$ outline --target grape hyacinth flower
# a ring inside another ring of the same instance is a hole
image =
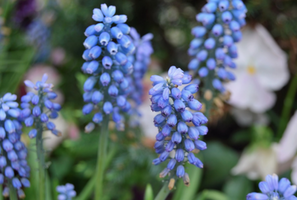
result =
[[[58,196],[58,200],[72,200],[72,198],[76,196],[76,190],[75,192],[73,184],[68,183],[64,186],[65,185],[59,186],[58,185],[56,189],[58,193],[61,193]]]
[[[196,16],[197,21],[202,23],[202,26],[197,26],[192,29],[192,35],[196,36],[191,42],[188,54],[193,57],[188,66],[189,69],[195,73],[195,77],[199,78],[205,85],[206,89],[211,89],[213,88],[222,93],[226,91],[221,81],[230,81],[235,80],[235,76],[226,68],[236,68],[235,63],[231,60],[237,57],[237,49],[235,43],[241,41],[242,35],[240,28],[246,24],[245,19],[247,10],[244,4],[241,0],[211,0],[202,8],[202,12]]]
[[[16,189],[18,194],[19,198],[24,198],[25,196],[22,188],[26,187],[30,187],[30,182],[27,178],[29,177],[30,173],[30,168],[27,164],[26,158],[27,156],[27,150],[24,144],[20,140],[22,132],[22,127],[21,123],[17,119],[20,114],[20,109],[18,108],[18,104],[16,101],[17,97],[15,94],[7,93],[2,97],[0,99],[0,149],[1,147],[0,156],[0,185],[4,185],[4,189],[3,196],[8,197],[9,195],[9,190]],[[10,185],[14,187],[12,189]]]
[[[128,59],[132,64],[133,62],[134,69],[133,73],[132,78],[129,79],[129,94],[128,98],[135,102],[132,107],[131,111],[129,112],[130,120],[130,126],[135,126],[139,125],[139,117],[141,117],[141,113],[140,113],[138,108],[143,102],[144,88],[143,84],[143,80],[144,76],[147,71],[148,66],[150,62],[150,56],[154,51],[150,41],[154,37],[150,32],[142,37],[141,37],[134,27],[130,29],[130,35],[134,44],[136,49],[134,54],[129,56]]]
[[[297,198],[294,194],[295,193],[297,189],[295,185],[291,185],[290,181],[286,178],[281,178],[283,179],[279,180],[279,177],[275,174],[271,175],[266,175],[266,180],[259,183],[259,187],[262,193],[258,193],[254,192],[253,193],[249,193],[246,197],[247,200],[296,200]]]
[[[97,8],[94,9],[92,18],[99,23],[89,26],[85,31],[86,38],[83,44],[86,48],[82,56],[86,61],[82,67],[82,71],[91,76],[84,82],[84,91],[83,100],[87,103],[83,108],[83,114],[90,114],[94,109],[96,112],[93,116],[93,122],[97,124],[103,120],[103,116],[108,115],[112,115],[112,119],[116,123],[116,127],[121,130],[124,125],[121,112],[128,112],[131,106],[126,97],[127,97],[129,90],[129,80],[133,71],[133,64],[129,61],[127,56],[131,54],[135,51],[135,46],[128,35],[130,31],[130,27],[125,24],[127,17],[126,15],[115,15],[116,7],[112,6],[107,7],[107,4],[101,4],[101,9]],[[86,132],[91,132],[95,125],[92,122],[86,126]]]
[[[124,23],[128,20],[126,15],[115,15],[116,10],[115,6],[108,6],[102,3],[100,8],[94,8],[92,17],[97,23],[86,28],[85,33],[86,38],[83,44],[86,49],[83,53],[82,57],[86,61],[81,68],[83,72],[91,76],[85,82],[83,88],[85,92],[82,97],[87,104],[83,107],[82,111],[84,115],[90,114],[94,110],[93,121],[86,125],[85,132],[91,132],[94,128],[96,124],[101,124],[100,140],[98,146],[98,155],[96,173],[95,200],[101,199],[103,192],[103,186],[104,166],[107,148],[109,130],[108,129],[110,115],[118,130],[122,130],[124,126],[124,118],[121,112],[128,112],[132,106],[127,99],[130,91],[129,85],[133,70],[133,64],[128,60],[128,56],[133,54],[135,50],[135,46],[128,35],[130,31],[130,27]]]
[[[137,32],[135,28],[131,28],[130,33],[133,42],[136,48],[135,53],[127,58],[131,61],[130,62],[134,63],[133,80],[133,84],[132,86],[128,88],[132,91],[131,94],[132,99],[136,102],[137,105],[141,105],[142,101],[143,92],[144,90],[142,81],[144,76],[147,71],[148,66],[150,62],[150,57],[151,55],[154,51],[150,41],[153,37],[153,34],[149,33],[140,38],[140,36],[138,32]]]
[[[35,59],[38,60],[45,60],[49,54],[50,52],[50,42],[49,44],[50,31],[49,29],[43,21],[39,19],[35,19],[35,20],[31,22],[28,26],[26,31],[27,33],[27,40],[29,43],[30,44],[34,46],[37,51],[37,54]]]
[[[58,113],[61,109],[61,106],[57,103],[51,101],[56,98],[57,94],[52,91],[53,85],[54,84],[46,83],[48,76],[44,74],[41,81],[37,81],[35,84],[28,80],[25,80],[24,82],[26,86],[34,90],[37,93],[29,92],[21,98],[21,106],[23,109],[20,114],[20,118],[24,123],[28,127],[34,127],[28,133],[30,138],[36,138],[36,151],[38,160],[39,168],[39,186],[38,195],[40,200],[44,200],[45,196],[45,171],[47,167],[45,160],[45,152],[43,146],[43,131],[50,130],[53,134],[57,136],[61,136],[61,133],[57,130],[55,124],[49,119],[55,119],[58,117]]]
[[[57,130],[55,124],[49,120],[58,118],[58,113],[61,109],[61,105],[57,103],[52,102],[58,95],[54,92],[52,90],[53,85],[49,83],[45,83],[48,77],[47,74],[44,74],[41,81],[37,81],[36,84],[33,83],[29,80],[25,80],[24,82],[26,86],[35,90],[37,94],[33,93],[34,92],[29,92],[21,98],[21,106],[23,109],[20,114],[20,118],[24,120],[25,126],[34,128],[29,132],[29,138],[35,138],[37,135],[37,133],[40,129],[45,130],[50,130],[53,134],[57,136],[61,136],[61,133]]]
[[[159,132],[156,136],[156,142],[154,146],[156,153],[160,154],[159,158],[153,159],[153,164],[157,165],[164,161],[169,160],[167,167],[160,173],[160,177],[164,177],[169,174],[170,178],[183,178],[185,185],[188,185],[190,180],[188,175],[185,171],[184,163],[188,162],[199,168],[203,168],[203,164],[193,153],[194,149],[203,150],[207,148],[205,142],[199,140],[199,135],[206,135],[208,131],[207,127],[201,125],[207,123],[207,118],[200,112],[193,112],[190,110],[197,111],[201,109],[202,105],[199,101],[195,99],[193,95],[198,91],[198,84],[189,84],[191,82],[191,76],[186,74],[179,68],[172,66],[168,72],[168,77],[165,79],[157,75],[150,76],[153,83],[153,88],[150,89],[149,94],[152,95],[151,100],[152,104],[151,107],[152,111],[161,112],[154,117],[154,125],[158,128]],[[184,84],[188,84],[181,90],[177,87]],[[191,126],[192,123],[195,126]]]

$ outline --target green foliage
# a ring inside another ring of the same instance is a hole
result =
[[[219,191],[213,190],[205,190],[195,199],[198,200],[229,200],[230,198],[223,193]]]
[[[252,184],[245,176],[236,176],[238,177],[234,177],[226,182],[224,185],[223,190],[226,194],[228,197],[228,199],[245,199],[247,194],[253,191]]]
[[[153,200],[153,196],[154,197],[152,188],[150,184],[147,184],[145,192],[144,200]]]
[[[236,164],[238,160],[238,156],[236,152],[232,149],[228,147],[217,141],[213,142],[208,142],[207,144],[208,148],[203,153],[204,160],[205,172],[204,176],[206,177],[203,181],[203,186],[208,187],[212,185],[217,185],[224,181],[229,175],[231,168],[233,168]]]

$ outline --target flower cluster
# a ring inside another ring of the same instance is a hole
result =
[[[100,108],[100,111],[94,114],[93,121],[95,123],[100,123],[103,119],[104,114],[108,115],[112,113],[112,118],[119,129],[123,124],[123,118],[120,113],[121,111],[125,112],[129,111],[131,106],[127,99],[129,84],[129,79],[133,70],[133,64],[129,61],[127,56],[133,53],[136,48],[128,35],[130,31],[130,27],[125,24],[127,17],[126,15],[114,15],[117,7],[113,6],[106,7],[108,6],[105,4],[101,4],[101,9],[96,8],[94,9],[92,18],[99,23],[90,26],[85,30],[86,40],[83,42],[86,49],[83,54],[83,57],[86,61],[81,68],[83,72],[91,75],[86,81],[84,85],[84,96],[83,94],[84,101],[88,103],[83,107],[83,114],[89,114],[96,108]],[[92,131],[94,123],[89,123],[86,127],[86,132]]]
[[[184,179],[185,184],[189,184],[189,175],[185,172],[184,163],[188,162],[202,169],[203,163],[196,157],[192,151],[196,149],[200,150],[204,150],[207,148],[205,142],[198,140],[200,135],[206,135],[208,131],[207,126],[201,126],[201,124],[205,124],[208,120],[201,112],[192,112],[189,110],[200,111],[202,104],[192,96],[198,91],[198,84],[190,84],[186,86],[181,90],[177,88],[183,84],[189,84],[192,76],[184,74],[182,70],[173,66],[168,70],[168,77],[165,79],[156,75],[150,76],[154,87],[150,89],[149,94],[152,95],[151,100],[152,103],[151,108],[154,112],[162,112],[154,117],[154,125],[159,128],[159,132],[156,136],[155,150],[160,156],[152,162],[157,165],[169,158],[170,160],[166,168],[160,173],[160,177],[165,177],[170,171],[174,171],[177,177]],[[194,126],[190,126],[191,122]],[[175,152],[171,154],[170,152]]]
[[[60,136],[61,134],[56,128],[55,124],[49,120],[58,118],[58,113],[61,109],[61,105],[57,103],[53,103],[52,100],[56,98],[57,94],[54,92],[52,90],[53,85],[49,83],[46,83],[48,76],[44,74],[41,81],[37,81],[35,84],[28,80],[24,82],[27,87],[34,89],[38,93],[29,92],[21,98],[21,106],[23,109],[20,114],[20,118],[25,121],[24,122],[27,127],[30,127],[34,125],[34,127],[29,133],[29,138],[36,138],[38,130],[42,133],[44,129],[43,124],[45,124],[47,129],[51,131],[55,135]]]
[[[37,50],[37,54],[35,59],[39,60],[43,60],[49,55],[50,51],[49,36],[50,38],[50,31],[49,29],[43,21],[39,19],[36,19],[30,23],[27,28],[27,39],[30,44],[34,46]]]
[[[9,197],[9,190],[8,185],[11,184],[17,189],[18,195],[21,199],[25,197],[22,187],[29,187],[30,183],[28,179],[30,170],[30,168],[27,164],[26,158],[27,156],[27,150],[24,144],[20,141],[20,137],[22,133],[22,126],[18,119],[20,112],[18,108],[18,103],[14,101],[18,98],[15,94],[7,93],[0,99],[0,149],[1,147],[0,156],[0,184],[5,186],[3,192],[3,196]]]
[[[280,181],[276,174],[272,174],[274,175],[267,175],[266,177],[266,181],[263,181],[259,183],[259,187],[262,193],[258,193],[252,192],[254,193],[249,193],[246,198],[248,200],[296,200],[297,198],[294,194],[296,192],[297,188],[295,185],[291,185],[290,181],[286,178],[282,178]]]
[[[58,185],[56,189],[58,193],[61,193],[58,196],[58,200],[72,200],[72,198],[76,196],[76,190],[75,192],[73,184],[68,183],[64,186],[65,185],[59,186]]]
[[[133,79],[133,83],[129,89],[129,90],[133,91],[131,94],[132,99],[136,102],[137,105],[140,105],[142,103],[143,91],[144,90],[142,80],[147,70],[148,66],[150,62],[150,57],[153,52],[154,51],[150,41],[153,37],[154,36],[150,33],[144,35],[141,39],[139,33],[137,32],[135,28],[131,28],[130,34],[132,38],[134,44],[136,48],[135,54],[132,55],[127,58],[131,61],[130,62],[134,63]]]
[[[244,3],[240,0],[210,0],[202,9],[202,13],[199,13],[196,17],[197,21],[202,23],[203,26],[197,26],[192,29],[192,34],[196,37],[191,41],[188,53],[189,55],[194,57],[190,62],[188,66],[189,69],[194,71],[203,82],[204,78],[208,76],[208,80],[210,80],[213,87],[221,92],[226,91],[222,84],[222,81],[235,80],[235,76],[230,72],[226,70],[227,67],[236,68],[236,66],[232,59],[237,57],[237,48],[235,43],[241,40],[242,34],[239,29],[245,25],[245,14],[247,11]]]

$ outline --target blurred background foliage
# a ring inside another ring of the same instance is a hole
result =
[[[1,7],[0,88],[0,94],[7,92],[16,92],[20,97],[23,93],[23,87],[21,83],[27,70],[36,63],[42,63],[55,67],[61,77],[61,81],[57,86],[65,96],[62,114],[65,119],[78,125],[81,131],[91,117],[81,115],[82,102],[82,84],[86,76],[82,75],[80,68],[83,62],[82,55],[84,48],[82,44],[85,38],[84,31],[88,26],[94,23],[91,17],[93,8],[99,7],[102,2],[111,5],[116,5],[118,14],[127,14],[129,25],[136,28],[141,35],[151,32],[155,35],[152,43],[155,53],[153,54],[150,72],[160,70],[165,72],[172,64],[186,70],[189,59],[187,52],[189,44],[192,39],[191,28],[198,25],[195,17],[206,1],[188,0],[110,0],[106,1],[96,0],[38,0],[36,11],[28,14],[19,22],[15,17],[22,4],[31,0],[1,0]],[[202,153],[205,166],[203,173],[196,174],[198,180],[201,175],[201,183],[199,187],[193,189],[191,199],[201,200],[205,199],[226,200],[245,199],[246,194],[252,191],[257,191],[257,183],[251,181],[244,176],[232,176],[229,171],[238,163],[240,153],[254,138],[253,133],[258,132],[253,128],[240,128],[228,113],[230,106],[225,105],[225,114],[218,119],[209,122],[209,134],[204,138],[208,145],[208,149]],[[135,128],[123,132],[110,134],[112,143],[109,148],[105,185],[106,199],[143,199],[144,193],[147,183],[151,183],[152,191],[156,194],[162,183],[157,176],[163,166],[152,166],[151,162],[156,156],[152,148],[142,137],[142,130]],[[98,129],[89,134],[80,132],[78,141],[67,139],[51,153],[49,159],[51,163],[49,170],[49,176],[53,179],[52,186],[69,182],[74,184],[78,195],[93,175],[96,158],[98,134]],[[245,0],[248,9],[247,20],[250,25],[260,23],[265,26],[288,56],[291,77],[296,76],[297,42],[297,1],[293,0]],[[269,125],[271,129],[270,134],[275,136],[281,120],[286,124],[297,107],[296,95],[291,100],[292,106],[286,119],[280,118],[292,77],[288,84],[277,93],[277,101],[273,109],[268,112],[271,121]],[[37,30],[29,36],[41,34],[41,45],[34,45],[27,39],[29,25],[36,20],[43,20],[47,29],[47,33]],[[65,59],[63,63],[58,65],[51,58],[51,51],[59,47],[65,51]],[[183,191],[176,191],[170,198],[178,200]],[[26,199],[31,199],[28,193]],[[288,173],[283,174],[288,177]],[[192,178],[194,183],[196,178]]]

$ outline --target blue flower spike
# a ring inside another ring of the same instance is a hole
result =
[[[265,181],[260,182],[259,185],[259,189],[260,189],[262,193],[258,193],[254,192],[250,193],[246,196],[246,200],[296,200],[297,198],[295,195],[294,195],[297,189],[296,185],[291,185],[290,181],[286,178],[283,178],[279,180],[279,177],[275,174],[271,175],[267,175]]]
[[[126,89],[130,92],[128,98],[134,102],[131,111],[129,112],[130,118],[130,126],[135,126],[139,125],[139,121],[140,113],[138,108],[142,103],[143,99],[144,91],[143,79],[148,68],[148,66],[151,60],[150,58],[152,53],[154,52],[151,42],[153,35],[149,33],[141,37],[135,28],[131,27],[130,31],[130,35],[133,43],[135,47],[135,51],[132,55],[128,56],[128,60],[134,65],[134,68],[131,79],[129,79],[129,87]],[[131,51],[129,48],[125,51]]]
[[[85,127],[86,132],[90,132],[95,128],[95,124],[101,123],[103,115],[112,115],[112,118],[118,129],[122,129],[124,125],[123,119],[124,119],[120,113],[124,113],[129,112],[131,106],[127,98],[131,91],[130,86],[133,69],[133,63],[127,58],[135,52],[135,46],[131,38],[128,34],[130,33],[130,27],[125,24],[127,17],[126,15],[115,15],[116,11],[116,6],[108,6],[105,4],[101,4],[101,8],[94,8],[92,17],[98,24],[90,25],[85,31],[86,38],[83,44],[86,48],[82,56],[85,61],[81,69],[85,73],[90,75],[84,85],[84,93],[83,98],[86,104],[83,108],[83,114],[93,114],[93,122],[91,122]]]
[[[8,183],[11,183],[16,190],[19,198],[24,198],[25,196],[22,187],[30,187],[30,183],[28,179],[30,175],[30,168],[27,164],[26,158],[27,156],[27,149],[25,145],[21,142],[22,126],[20,122],[18,121],[21,114],[21,110],[17,107],[19,106],[17,102],[14,101],[18,98],[15,94],[7,93],[2,97],[0,97],[0,146],[1,150],[0,161],[0,185],[4,185],[4,189],[2,194],[5,198],[9,196],[9,187]]]
[[[156,75],[151,76],[150,80],[153,82],[153,88],[150,89],[149,94],[152,95],[151,100],[152,104],[151,107],[152,111],[161,112],[154,119],[154,123],[159,132],[156,136],[156,142],[154,147],[156,152],[161,155],[152,161],[155,166],[169,159],[167,167],[160,173],[160,177],[165,177],[168,175],[170,179],[169,188],[173,188],[174,180],[178,178],[183,178],[185,185],[189,185],[190,181],[189,175],[186,173],[184,165],[188,162],[199,168],[203,168],[203,164],[194,154],[195,150],[206,150],[206,145],[203,141],[199,140],[199,135],[205,135],[208,131],[207,127],[202,125],[203,124],[207,123],[207,119],[201,112],[197,112],[201,109],[201,103],[194,98],[193,94],[198,91],[198,84],[188,84],[189,75],[185,74],[181,69],[174,66],[171,66],[168,72],[168,76],[165,80],[163,77]],[[177,87],[185,85],[185,87],[181,90]],[[190,124],[194,124],[191,127]]]
[[[245,19],[247,10],[242,0],[214,0],[209,2],[202,8],[202,12],[196,16],[197,21],[203,25],[192,28],[192,35],[196,37],[190,42],[190,47],[188,53],[192,58],[188,65],[189,70],[194,73],[194,78],[198,78],[202,82],[212,78],[212,88],[206,88],[209,89],[215,88],[214,89],[221,93],[225,93],[225,87],[220,83],[235,80],[235,76],[230,72],[226,70],[229,68],[236,68],[236,66],[232,59],[237,57],[237,51],[235,43],[240,41],[242,36],[240,29],[242,27],[246,24]]]
[[[61,109],[61,106],[57,103],[51,102],[57,98],[57,94],[52,91],[53,84],[46,82],[48,78],[47,74],[44,74],[41,81],[37,81],[34,85],[30,80],[25,80],[24,82],[26,86],[34,90],[37,93],[29,92],[21,98],[21,103],[22,101],[21,107],[24,109],[20,113],[19,118],[24,121],[25,125],[28,127],[36,127],[36,123],[44,123],[44,127],[51,131],[55,136],[61,136],[61,134],[56,128],[53,122],[48,120],[54,119],[58,117],[58,113]],[[29,132],[29,138],[35,138],[37,134],[37,130],[34,128]]]

